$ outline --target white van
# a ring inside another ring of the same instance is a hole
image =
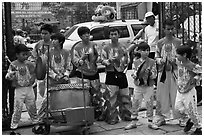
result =
[[[108,32],[109,32],[108,30],[113,27],[117,27],[118,28],[120,32],[120,36],[119,40],[120,42],[125,44],[128,47],[130,44],[130,42],[133,38],[138,32],[142,27],[142,25],[143,21],[135,20],[115,20],[117,21],[107,22],[97,22],[91,21],[93,22],[88,22],[77,24],[73,26],[64,34],[66,39],[63,47],[70,50],[75,43],[81,40],[77,33],[78,28],[82,26],[85,26],[89,28],[90,30],[91,37],[91,41],[94,41],[100,49],[102,48],[104,44],[106,44],[110,42],[110,40]]]

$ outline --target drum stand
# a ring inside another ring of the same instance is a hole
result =
[[[49,121],[49,106],[48,108],[49,104],[49,82],[48,78],[49,72],[49,62],[50,58],[49,56],[50,52],[49,54],[50,47],[51,46],[47,45],[48,47],[48,51],[47,66],[46,70],[47,78],[47,82],[46,80],[47,86],[47,94],[46,92],[47,96],[47,100],[46,113],[46,118],[43,125],[45,126],[42,129],[44,130],[42,131],[44,135],[48,135],[50,133],[50,129],[51,121]],[[84,109],[84,120],[82,122],[83,127],[84,125],[86,126],[82,128],[81,133],[81,134],[85,135],[88,134],[88,130],[91,128],[89,126],[88,128],[87,112],[86,102],[85,89],[84,82],[83,69],[81,73],[82,81],[82,87],[83,93]]]
[[[88,134],[88,130],[91,128],[87,127],[88,126],[87,123],[87,117],[86,104],[85,90],[84,87],[84,81],[83,70],[81,71],[82,83],[83,94],[84,106],[84,116],[85,120],[84,118],[85,126],[82,130],[82,134],[84,135]]]
[[[46,100],[47,98],[46,102],[47,100],[46,111],[46,116],[45,127],[44,134],[46,135],[50,133],[50,124],[51,126],[49,119],[49,106],[48,108],[49,104],[49,92],[48,94],[49,88],[49,81],[48,77],[49,73],[49,64],[50,56],[49,58],[50,52],[49,54],[50,50],[50,45],[46,45],[48,46],[47,51],[48,49],[48,53],[47,58],[48,56],[47,61],[47,66],[46,73],[47,77],[46,81],[47,85],[47,89],[46,87],[47,93],[46,92],[47,96]]]
[[[43,130],[44,128],[43,132],[42,130],[43,134],[48,135],[50,132],[50,124],[51,126],[49,119],[48,120],[49,116],[49,109],[48,111],[49,107],[48,109],[49,103],[49,92],[48,94],[49,88],[49,81],[48,77],[49,73],[49,63],[50,57],[49,59],[50,52],[49,54],[50,50],[50,45],[46,45],[47,47],[48,55],[47,56],[47,60],[46,73],[47,77],[46,82],[47,86],[46,90],[47,90],[46,96],[47,94],[46,102],[47,100],[46,111],[46,118],[43,125],[44,125],[44,126]]]

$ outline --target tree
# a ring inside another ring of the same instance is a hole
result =
[[[75,13],[75,15],[77,23],[92,21],[91,18],[94,14],[96,7],[101,3],[99,2],[91,2],[93,3],[89,2],[84,2],[86,3],[76,3],[76,8],[77,6]]]
[[[71,2],[44,2],[43,5],[44,6],[48,7],[51,12],[53,13],[54,17],[58,20],[60,20],[66,17],[66,15],[70,13],[70,8],[68,8],[74,4]]]

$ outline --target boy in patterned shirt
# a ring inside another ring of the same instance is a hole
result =
[[[106,99],[105,108],[105,115],[106,119],[105,120],[107,123],[112,125],[118,123],[120,118],[125,121],[130,121],[131,119],[130,104],[131,104],[130,100],[128,84],[126,73],[128,62],[129,60],[125,45],[119,42],[120,32],[118,29],[113,27],[114,28],[110,28],[109,32],[109,36],[111,40],[111,42],[102,49],[102,54],[101,56],[102,64],[106,66],[106,78],[105,83],[107,88],[107,92],[108,94]]]
[[[156,61],[148,57],[150,50],[150,46],[145,42],[141,42],[138,46],[138,51],[141,55],[142,56],[138,59],[134,59],[133,63],[133,67],[134,73],[131,75],[134,80],[135,87],[134,90],[132,101],[132,120],[125,128],[126,130],[134,128],[137,128],[137,120],[139,109],[143,101],[143,99],[146,105],[147,111],[148,122],[150,122],[150,126],[153,126],[152,121],[153,123],[153,102],[154,88],[153,86],[155,81],[154,80],[157,76]]]
[[[199,82],[201,79],[202,68],[201,66],[190,61],[190,59],[192,52],[191,48],[188,46],[182,46],[177,48],[177,58],[176,62],[178,66],[178,79],[177,84],[178,86],[176,100],[175,105],[175,109],[178,110],[183,117],[186,117],[187,114],[190,119],[187,122],[185,128],[184,127],[184,132],[189,132],[193,125],[197,129],[192,133],[196,135],[201,135],[202,133],[202,128],[200,122],[198,118],[197,105],[197,96],[195,88],[196,84],[199,84]]]
[[[21,118],[21,114],[23,105],[24,102],[25,104],[27,109],[32,121],[33,121],[34,124],[37,124],[39,120],[38,119],[37,110],[36,106],[35,97],[32,85],[34,84],[36,76],[35,71],[35,65],[27,60],[28,58],[28,52],[30,49],[23,44],[19,44],[17,45],[16,46],[16,52],[17,60],[13,61],[9,67],[8,72],[6,76],[6,79],[12,80],[12,86],[16,87],[15,88],[15,92],[14,109],[14,113],[13,113],[10,127],[12,130],[11,135],[15,135],[15,129],[17,129],[19,122]]]

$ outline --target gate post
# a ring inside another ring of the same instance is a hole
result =
[[[13,38],[12,29],[11,14],[11,2],[4,2],[5,18],[5,29],[6,45],[6,52],[9,58],[9,59],[13,61],[15,56],[15,53],[13,45]]]
[[[163,31],[163,22],[165,18],[164,13],[165,15],[165,3],[163,2],[159,2],[159,12],[160,10],[159,14],[158,19],[159,17],[159,39],[160,39],[164,36]]]

